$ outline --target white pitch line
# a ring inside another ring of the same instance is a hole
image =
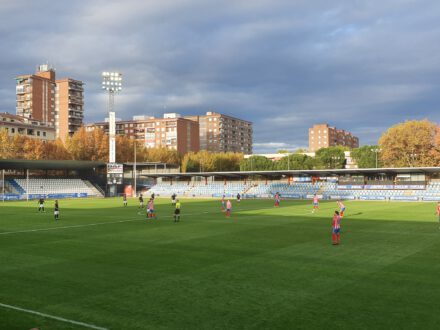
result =
[[[60,317],[48,314],[43,313],[36,311],[23,308],[6,304],[0,303],[0,307],[2,307],[18,311],[36,315],[46,318],[52,319],[66,323],[67,323],[80,326],[91,329],[102,330],[108,330],[108,328],[101,327],[91,324],[83,323],[85,322],[76,321]]]
[[[142,220],[143,219],[135,218],[137,219],[122,220],[118,221],[106,222],[87,224],[79,225],[66,226],[58,227],[44,228],[27,230],[17,231],[5,232],[1,232],[0,235],[6,235],[22,233],[28,233],[33,232],[46,231],[64,229],[79,228],[83,227],[96,226],[110,224],[138,221]]]
[[[0,232],[0,236],[3,235],[9,235],[23,233],[29,233],[34,232],[47,231],[65,229],[79,228],[86,227],[96,226],[121,223],[138,221],[149,220],[148,218],[144,219],[134,218],[129,218],[131,219],[117,221],[105,222],[86,224],[80,225],[76,225],[57,227],[45,228],[25,230],[20,231]],[[240,209],[234,212],[238,212],[249,211],[254,210],[254,208],[250,208],[248,209]],[[184,216],[191,215],[197,215],[201,213],[185,213]],[[169,218],[173,216],[165,215],[160,218]],[[273,207],[268,207],[266,208],[261,208],[257,210],[267,209],[271,209]],[[208,214],[208,211],[204,211],[203,214]],[[143,215],[138,212],[137,215]],[[216,212],[211,212],[214,213]]]
[[[131,219],[117,221],[105,222],[86,224],[80,225],[76,225],[57,227],[46,228],[34,229],[18,231],[2,232],[1,231],[0,235],[7,235],[23,233],[27,233],[43,231],[57,230],[64,229],[80,228],[85,227],[95,226],[111,224],[123,223],[128,222],[141,221],[150,220],[147,218],[142,218],[144,219],[136,218],[129,218]],[[173,217],[165,215],[160,218],[168,218]],[[195,215],[200,213],[191,213],[189,214],[184,214],[187,215]],[[140,214],[138,213],[138,215],[142,215]],[[207,213],[209,212],[204,212]]]

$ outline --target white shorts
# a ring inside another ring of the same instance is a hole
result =
[[[42,208],[44,207],[44,204],[40,204],[39,207]]]
[[[176,200],[172,200],[172,204],[176,204]]]
[[[59,211],[54,211],[54,215],[59,215]]]

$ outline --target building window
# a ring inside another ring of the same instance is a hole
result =
[[[44,137],[46,137],[46,132],[42,132]]]

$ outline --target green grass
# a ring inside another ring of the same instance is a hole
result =
[[[99,200],[60,200],[61,220],[55,224],[52,214],[53,201],[47,201],[47,214],[37,214],[37,202],[8,202],[0,205],[0,303],[15,306],[111,329],[417,329],[438,329],[440,318],[437,307],[440,300],[440,231],[433,203],[347,202],[347,216],[342,223],[342,245],[331,246],[331,216],[336,207],[336,202],[322,202],[319,213],[311,214],[311,202],[283,201],[280,208],[274,209],[270,200],[244,200],[241,205],[234,204],[233,218],[226,220],[220,209],[220,202],[211,200],[182,200],[182,222],[172,223],[172,209],[168,199],[156,201],[158,220],[145,221],[134,200],[129,200],[129,208],[123,208],[121,199]],[[0,329],[82,329],[71,324],[0,307]]]

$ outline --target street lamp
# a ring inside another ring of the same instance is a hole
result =
[[[375,158],[376,168],[378,168],[378,153],[382,151],[383,150],[379,148],[375,148],[370,150],[375,153]]]
[[[116,154],[115,135],[116,131],[115,126],[114,98],[114,95],[122,90],[122,74],[117,72],[102,72],[102,89],[108,92],[109,98],[108,104],[109,126],[109,163],[115,163],[116,159]]]

